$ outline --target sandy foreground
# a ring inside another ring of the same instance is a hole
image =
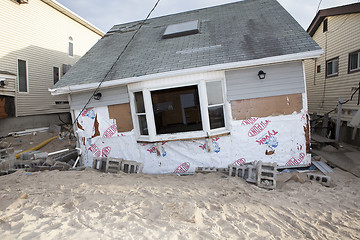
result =
[[[21,170],[13,174],[0,177],[0,239],[360,239],[360,179],[337,168],[332,175],[333,187],[327,188],[318,183],[307,181],[303,184],[293,181],[283,182],[293,175],[289,173],[278,175],[278,189],[269,191],[248,183],[237,177],[229,177],[221,173],[198,174],[186,176],[133,174],[109,174],[87,169],[83,171],[51,171],[27,173]],[[28,195],[26,199],[19,199],[24,194]],[[305,174],[299,174],[305,179]]]

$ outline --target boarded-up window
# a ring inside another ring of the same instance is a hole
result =
[[[300,112],[303,107],[302,98],[302,94],[291,94],[289,95],[285,95],[269,97],[240,100],[231,101],[232,115],[234,120],[241,120],[248,119],[252,117],[262,117],[293,114],[291,113],[296,112]]]
[[[131,115],[130,105],[129,103],[125,103],[123,104],[109,105],[108,108],[109,115],[110,119],[115,119],[116,121],[117,128],[118,132],[127,132],[132,130],[133,128],[132,120]]]
[[[18,85],[19,92],[26,92],[28,91],[27,82],[27,65],[26,61],[18,59]]]

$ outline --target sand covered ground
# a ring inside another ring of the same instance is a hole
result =
[[[34,172],[29,174],[23,171],[0,177],[0,239],[360,239],[360,179],[351,174],[336,168],[332,175],[333,185],[329,189],[315,182],[302,183],[293,181],[283,182],[292,176],[290,172],[278,176],[278,189],[270,191],[259,188],[239,178],[229,177],[222,173],[200,174],[186,176],[131,174],[109,174],[87,169],[81,172],[73,171],[62,172],[56,171]],[[27,199],[19,198],[27,193]]]

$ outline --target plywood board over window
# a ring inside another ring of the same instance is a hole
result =
[[[131,131],[133,128],[132,120],[131,115],[130,105],[129,103],[125,103],[123,104],[109,105],[108,108],[109,115],[110,119],[114,119],[116,120],[117,128],[118,132],[124,132]]]
[[[302,94],[291,94],[285,95],[268,97],[249,99],[239,100],[235,100],[231,101],[232,115],[234,120],[240,120],[247,119],[251,117],[262,117],[282,115],[292,114],[294,112],[300,112],[303,107],[302,100]]]

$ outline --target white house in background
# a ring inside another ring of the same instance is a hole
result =
[[[94,157],[113,157],[142,162],[144,173],[175,173],[194,172],[196,167],[226,167],[230,164],[240,164],[257,160],[276,162],[282,166],[308,166],[311,161],[309,146],[309,130],[303,61],[308,58],[318,57],[323,51],[276,0],[246,0],[229,4],[149,19],[146,23],[138,22],[116,25],[85,55],[75,65],[51,90],[53,95],[68,95],[73,119],[77,119],[75,128],[82,151],[83,164],[91,167]],[[101,86],[84,111],[81,111],[101,81]],[[123,54],[120,54],[141,24],[142,27]]]
[[[1,12],[0,17],[0,82],[0,136],[6,135],[10,131],[46,126],[51,122],[58,122],[58,114],[69,113],[69,108],[67,96],[52,96],[48,91],[64,74],[83,55],[103,36],[103,32],[89,23],[54,0],[33,0],[29,1],[19,0],[1,0],[0,5]]]

